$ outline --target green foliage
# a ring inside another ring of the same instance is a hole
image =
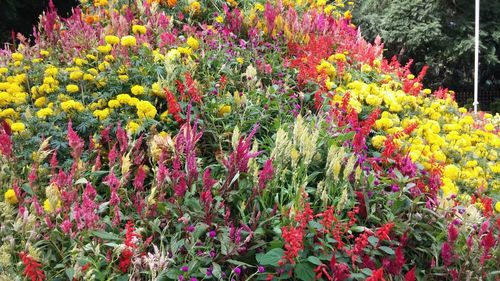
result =
[[[399,1],[377,1],[369,0],[360,2],[354,11],[356,24],[360,26],[362,33],[372,40],[379,34],[382,38],[388,51],[386,56],[396,55],[400,61],[406,61],[413,58],[416,62],[414,68],[419,69],[425,64],[430,66],[427,79],[429,84],[434,87],[441,85],[455,89],[470,88],[473,80],[474,35],[474,1],[459,0],[455,1],[442,0],[438,1],[409,0]],[[481,1],[480,50],[480,64],[481,88],[493,88],[499,84],[498,74],[500,69],[499,52],[497,47],[500,43],[500,2],[492,0]]]

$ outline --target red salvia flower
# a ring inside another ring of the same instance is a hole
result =
[[[166,95],[168,109],[170,114],[172,114],[172,115],[177,122],[180,123],[182,122],[182,119],[180,115],[181,111],[181,110],[180,106],[175,97],[169,90],[165,88],[164,91]]]
[[[41,281],[45,279],[45,275],[42,269],[41,268],[41,264],[24,252],[20,252],[22,253],[19,253],[21,259],[25,267],[24,271],[23,272],[24,276],[32,281]]]
[[[378,229],[375,234],[377,238],[381,241],[388,240],[390,240],[389,234],[394,225],[394,223],[387,223]]]
[[[282,227],[282,235],[285,242],[284,246],[285,250],[283,258],[287,260],[292,264],[296,263],[295,262],[295,258],[299,255],[299,251],[303,249],[303,243],[304,231],[302,227],[294,227],[291,226],[287,227]]]

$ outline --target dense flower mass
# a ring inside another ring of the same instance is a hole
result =
[[[0,50],[0,225],[0,281],[22,276],[32,280],[164,280],[498,280],[500,194],[500,116],[487,113],[472,114],[455,102],[453,91],[446,89],[426,89],[422,82],[428,67],[413,75],[410,62],[403,66],[397,60],[384,58],[382,41],[366,42],[351,20],[354,1],[296,0],[272,1],[82,0],[69,18],[60,18],[52,2],[41,18],[31,43],[20,34],[17,45]]]

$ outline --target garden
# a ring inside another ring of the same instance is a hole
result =
[[[446,88],[429,89],[423,84],[427,66],[412,74],[412,60],[405,64],[384,56],[382,38],[367,42],[351,19],[355,2],[340,0],[227,1],[161,0],[82,0],[69,18],[60,17],[54,4],[42,15],[31,39],[18,34],[19,45],[0,51],[0,281],[9,280],[343,280],[500,280],[500,115],[483,112],[476,114],[456,103],[454,91]]]

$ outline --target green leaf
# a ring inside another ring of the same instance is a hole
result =
[[[261,256],[257,257],[257,262],[261,265],[265,265],[278,266],[278,263],[282,258],[284,254],[284,250],[280,248],[276,248],[271,250],[265,254]]]
[[[317,265],[321,265],[322,263],[320,259],[314,256],[310,256],[306,259],[313,264]]]
[[[67,268],[65,271],[66,274],[68,278],[68,280],[73,280],[74,274],[75,273],[73,268]]]
[[[228,262],[235,265],[239,266],[254,267],[254,266],[247,263],[231,259],[228,259],[227,262]]]
[[[216,263],[213,263],[213,268],[212,272],[213,276],[219,280],[221,280],[222,276],[222,271],[220,265]]]
[[[380,249],[380,250],[390,255],[394,255],[395,253],[393,249],[389,247],[385,246],[382,246],[378,248]]]
[[[91,234],[98,237],[103,239],[106,240],[112,240],[121,241],[122,239],[117,235],[116,234],[103,231],[92,231]]]
[[[363,268],[361,271],[362,273],[368,276],[371,276],[372,274],[372,270],[368,268]]]
[[[374,236],[370,236],[369,238],[368,236],[368,240],[371,245],[375,247],[376,247],[377,243],[378,245],[379,240],[378,238]]]
[[[315,278],[314,270],[313,267],[306,263],[300,263],[296,265],[294,269],[294,274],[296,278],[300,280],[307,281],[314,280]]]
[[[34,193],[29,184],[27,183],[26,183],[22,185],[22,189],[30,195],[33,196],[34,194]]]

